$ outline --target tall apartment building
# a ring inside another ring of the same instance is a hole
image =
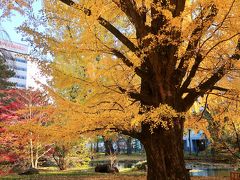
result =
[[[19,43],[15,43],[7,40],[1,39],[0,40],[0,48],[2,53],[6,54],[6,61],[10,68],[14,70],[16,74],[14,74],[16,75],[8,80],[11,82],[12,82],[16,83],[16,87],[19,88],[26,88],[27,80],[27,62],[23,55],[28,53],[28,47],[25,45]]]

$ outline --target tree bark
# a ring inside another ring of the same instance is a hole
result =
[[[147,178],[149,180],[190,180],[189,172],[186,170],[185,166],[183,150],[183,125],[182,118],[179,118],[179,121],[174,120],[176,124],[174,125],[176,126],[168,130],[160,127],[155,129],[153,133],[149,132],[149,126],[145,125],[143,126],[143,130],[144,134],[141,141],[144,146],[146,153],[148,165],[147,172],[148,173]],[[181,123],[180,125],[176,123]]]

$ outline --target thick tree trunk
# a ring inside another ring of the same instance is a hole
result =
[[[183,151],[183,125],[176,124],[180,121],[176,121],[175,127],[170,129],[171,130],[166,130],[160,127],[154,131],[154,133],[149,132],[149,127],[143,127],[143,137],[141,140],[144,146],[146,153],[148,165],[148,172],[147,179],[150,180],[190,180],[189,174],[185,167]]]

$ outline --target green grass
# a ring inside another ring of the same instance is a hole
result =
[[[137,171],[132,171],[132,169],[130,168],[123,169],[120,173],[116,174],[100,173],[96,173],[93,168],[79,169],[70,169],[63,171],[56,170],[55,168],[43,168],[41,169],[40,170],[40,174],[38,175],[11,175],[3,177],[0,178],[2,180],[7,180],[12,179],[10,180],[19,179],[23,179],[28,180],[26,179],[32,180],[39,179],[37,180],[48,179],[73,179],[90,179],[95,178],[99,179],[104,179],[104,178],[113,176],[114,178],[118,177],[127,176],[134,176],[132,177],[139,176],[143,176],[147,174],[145,172]]]

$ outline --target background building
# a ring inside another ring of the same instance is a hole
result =
[[[186,133],[185,133],[183,138],[184,144],[184,151],[192,152],[195,153],[199,153],[200,151],[204,151],[209,143],[209,142],[206,136],[203,131],[199,131],[198,133],[194,132],[195,131],[191,129],[187,129]]]
[[[11,82],[12,82],[16,83],[16,87],[19,88],[26,88],[27,80],[27,62],[24,56],[26,56],[28,52],[28,47],[25,45],[19,43],[15,43],[6,39],[0,39],[0,47],[1,53],[4,53],[4,57],[6,57],[6,62],[9,66],[9,67],[15,71],[16,75],[8,80]]]

